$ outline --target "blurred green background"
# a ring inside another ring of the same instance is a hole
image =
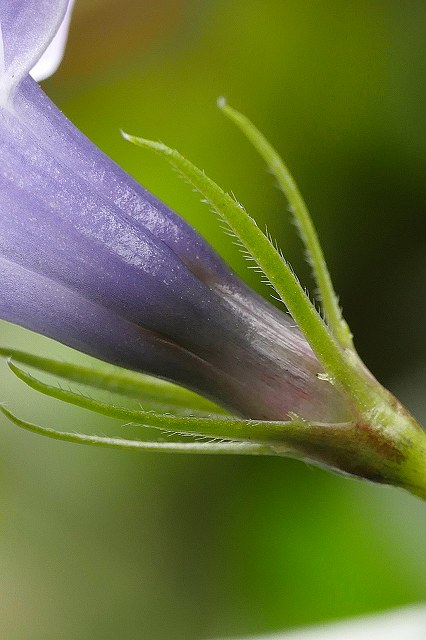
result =
[[[301,2],[292,0],[77,0],[66,57],[60,71],[44,85],[46,92],[85,133],[133,175],[196,226],[247,281],[269,296],[205,206],[159,159],[129,145],[120,138],[119,128],[174,145],[241,200],[262,225],[266,224],[306,286],[312,284],[301,246],[273,180],[248,144],[214,106],[220,94],[249,115],[282,152],[296,176],[316,222],[335,283],[361,355],[375,374],[425,423],[425,310],[426,88],[425,3],[390,0]],[[0,602],[0,637],[7,639],[196,639],[259,633],[380,610],[426,599],[426,505],[402,492],[345,479],[296,462],[278,459],[218,458],[111,452],[53,442],[19,431],[3,419],[1,423]],[[13,380],[1,364],[1,398],[21,416],[63,428],[109,432],[112,423],[38,397]],[[76,353],[4,323],[1,344],[78,360]]]

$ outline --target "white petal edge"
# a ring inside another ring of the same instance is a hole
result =
[[[56,35],[40,59],[29,73],[37,82],[39,82],[51,76],[58,68],[63,58],[67,41],[72,12],[74,4],[74,0],[69,0],[68,8],[63,21]]]
[[[64,19],[71,0],[16,0],[17,4],[13,6],[14,0],[0,0],[1,11],[0,16],[0,107],[13,109],[13,96],[14,92],[21,82],[41,58],[56,35]],[[11,23],[7,27],[5,35],[5,26],[2,21],[14,7],[15,11]],[[7,47],[14,42],[13,50],[8,52]]]

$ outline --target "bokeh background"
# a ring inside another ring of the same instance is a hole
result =
[[[425,323],[426,85],[425,2],[392,0],[299,2],[288,0],[77,0],[66,57],[60,71],[43,87],[77,125],[120,164],[197,227],[244,278],[265,295],[269,295],[205,206],[159,159],[122,141],[119,128],[176,146],[239,199],[274,236],[306,286],[312,284],[301,246],[280,193],[251,147],[215,107],[220,94],[251,117],[283,153],[298,180],[316,222],[347,319],[355,333],[357,347],[369,367],[425,423]],[[7,639],[114,639],[187,640],[261,633],[386,609],[426,599],[426,507],[404,492],[345,479],[296,462],[279,459],[218,458],[113,452],[54,442],[21,432],[2,419],[0,434],[0,637]],[[20,415],[52,426],[104,433],[121,426],[39,397],[12,379],[1,364],[1,399]],[[79,361],[79,354],[10,325],[1,324],[1,344]]]

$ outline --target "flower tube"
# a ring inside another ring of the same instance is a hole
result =
[[[5,0],[0,7],[3,56],[0,83],[0,316],[110,363],[162,377],[192,389],[247,417],[283,420],[293,413],[309,421],[336,422],[348,415],[343,394],[323,379],[323,368],[292,319],[260,298],[239,280],[205,242],[185,221],[135,182],[73,126],[51,102],[27,72],[37,63],[61,24],[68,4],[65,0]]]
[[[0,354],[63,379],[139,399],[142,408],[134,411],[44,383],[9,361],[10,370],[28,386],[49,396],[110,417],[175,435],[193,436],[192,442],[115,438],[59,431],[21,420],[1,405],[0,411],[20,427],[56,439],[99,446],[156,451],[292,456],[367,480],[398,485],[426,499],[426,434],[416,420],[368,371],[355,351],[350,330],[342,315],[316,231],[295,181],[274,148],[247,118],[221,101],[219,106],[247,136],[272,170],[289,202],[309,256],[321,298],[323,317],[319,314],[282,255],[241,206],[179,152],[160,143],[125,134],[129,141],[159,153],[179,171],[224,220],[264,273],[292,316],[286,315],[249,290],[185,221],[136,183],[74,127],[50,101],[29,74],[43,56],[66,18],[69,3],[64,0],[4,0],[0,5],[0,316],[121,368],[109,373],[98,368],[88,369],[0,347]],[[132,370],[177,383],[181,388],[136,374]],[[217,403],[216,407],[184,390],[183,386]],[[217,404],[243,417],[221,416]]]

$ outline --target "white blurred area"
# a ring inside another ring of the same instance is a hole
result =
[[[238,640],[426,640],[426,605],[419,605],[391,611],[384,613],[331,624],[326,624],[314,627],[264,636],[253,636],[234,639]]]
[[[38,83],[52,75],[58,68],[62,60],[65,50],[68,33],[74,1],[75,0],[69,0],[68,8],[63,21],[56,35],[43,55],[31,71],[31,75]]]

